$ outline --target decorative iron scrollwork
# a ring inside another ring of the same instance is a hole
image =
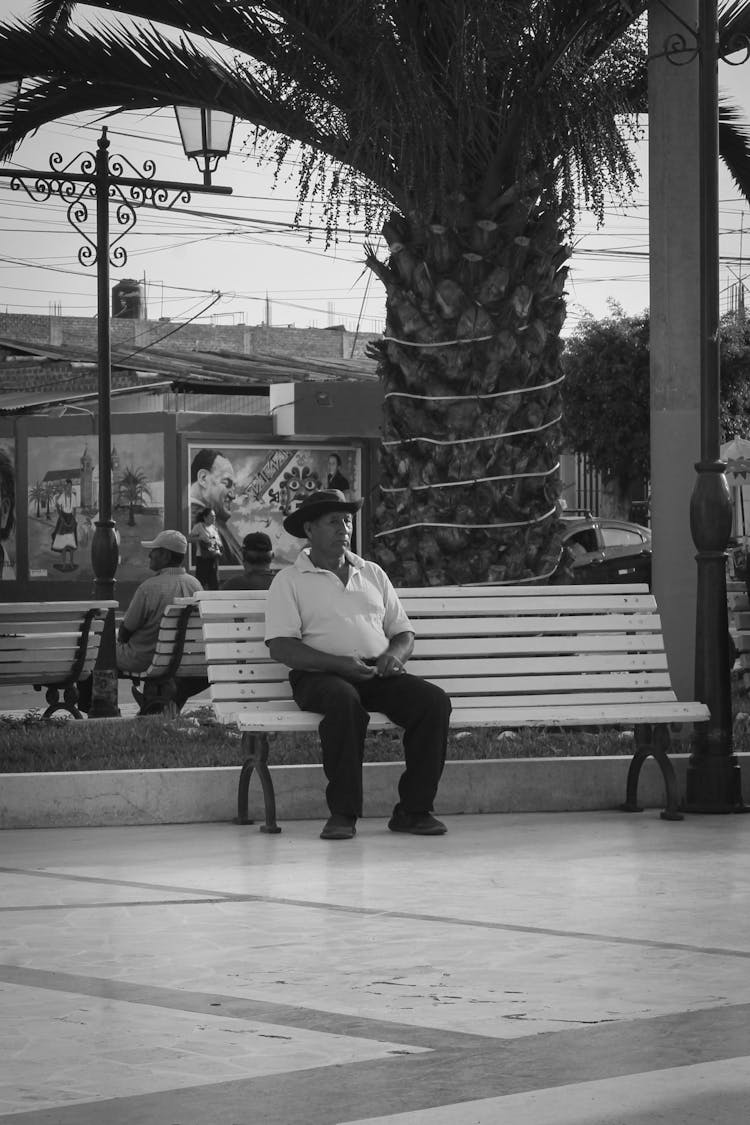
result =
[[[162,210],[170,210],[180,203],[186,206],[191,200],[190,190],[184,185],[155,180],[156,166],[153,160],[147,159],[140,170],[125,157],[107,153],[108,143],[105,136],[97,158],[89,152],[82,152],[65,164],[60,153],[53,153],[49,158],[51,172],[15,173],[9,181],[12,190],[23,189],[33,202],[46,202],[55,195],[68,204],[66,215],[68,223],[84,241],[77,254],[80,264],[87,267],[97,265],[99,251],[96,238],[87,233],[95,216],[88,201],[96,198],[99,190],[103,190],[114,207],[113,218],[118,231],[108,244],[108,258],[112,267],[123,267],[127,262],[127,253],[121,242],[137,223],[137,208],[146,205]]]
[[[656,0],[685,31],[672,31],[665,39],[663,50],[649,56],[649,61],[661,58],[676,66],[688,65],[700,56],[700,36],[699,27],[694,27],[681,17],[666,0]],[[744,33],[734,33],[724,39],[720,38],[717,47],[717,58],[733,66],[742,65],[750,59],[750,36]],[[735,60],[734,55],[741,55]]]

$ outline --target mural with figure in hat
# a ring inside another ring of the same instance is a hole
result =
[[[66,581],[93,580],[91,545],[98,513],[99,472],[96,437],[77,435],[50,435],[28,438],[27,538],[30,578]],[[113,515],[120,538],[120,562],[118,568],[118,581],[139,581],[149,574],[147,559],[140,544],[143,539],[153,539],[164,526],[164,442],[161,434],[142,433],[138,434],[117,434],[113,440],[112,459],[112,495]]]
[[[301,544],[283,529],[283,520],[299,505],[303,498],[319,490],[334,487],[343,490],[348,498],[361,495],[361,452],[359,448],[291,445],[277,446],[240,444],[228,442],[213,446],[193,444],[188,445],[189,481],[185,523],[190,527],[201,509],[211,506],[216,516],[216,526],[222,542],[221,568],[242,566],[242,540],[251,532],[262,532],[269,536],[274,554],[273,565],[279,568],[295,560]]]

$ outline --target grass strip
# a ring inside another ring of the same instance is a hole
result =
[[[0,773],[240,766],[245,757],[239,732],[214,722],[207,707],[170,721],[157,717],[79,721],[67,720],[43,720],[32,712],[19,720],[0,716]],[[494,728],[450,732],[448,758],[455,760],[625,754],[632,753],[632,738],[615,730],[558,732],[525,729],[504,732]],[[270,735],[270,761],[278,765],[319,763],[320,753],[317,733]],[[377,762],[400,761],[403,756],[400,738],[396,732],[374,732],[368,737],[366,759]]]

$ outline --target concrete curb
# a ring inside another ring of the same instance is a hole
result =
[[[0,828],[82,827],[231,821],[235,814],[239,767],[217,767],[201,769],[148,770],[1,775],[0,780]],[[435,810],[444,815],[478,813],[580,811],[614,809],[624,800],[630,756],[517,759],[447,762]],[[321,765],[272,766],[279,820],[325,819],[324,778]],[[372,763],[365,765],[365,815],[381,817],[389,815],[395,801],[397,782],[403,767],[398,763]],[[640,773],[639,800],[644,807],[663,808],[665,797],[659,768],[649,759]],[[261,790],[255,778],[251,786],[250,816],[263,821]],[[687,754],[672,756],[680,792],[684,794]],[[750,755],[738,755],[742,762]]]

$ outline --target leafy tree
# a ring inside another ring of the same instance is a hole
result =
[[[650,474],[650,378],[648,313],[626,317],[619,306],[611,302],[612,316],[601,320],[585,319],[566,342],[563,358],[566,380],[563,393],[565,424],[565,443],[570,450],[587,455],[593,467],[600,473],[614,512],[628,513],[633,492]]]
[[[606,487],[610,486],[610,502],[623,513],[628,512],[633,490],[650,476],[650,436],[649,313],[627,317],[615,302],[610,302],[613,315],[602,320],[584,320],[566,343],[562,361],[567,378],[564,386],[565,442],[571,451],[587,454]],[[750,327],[742,316],[726,315],[720,323],[721,441],[747,435],[750,416]]]
[[[140,109],[191,103],[228,111],[255,125],[257,150],[283,167],[289,154],[296,160],[301,218],[311,200],[323,199],[331,239],[342,220],[359,215],[373,232],[381,222],[388,260],[368,246],[365,259],[386,290],[386,331],[375,351],[384,392],[381,498],[375,506],[376,553],[399,585],[490,579],[516,581],[550,574],[560,554],[556,507],[562,376],[560,357],[569,238],[577,203],[590,206],[601,218],[607,193],[626,199],[637,177],[629,141],[646,106],[646,45],[641,19],[648,0],[296,0],[238,4],[235,0],[97,0],[96,7],[132,17],[128,24],[76,29],[73,0],[39,0],[33,26],[0,24],[2,79],[25,78],[20,96],[0,110],[0,147],[7,151],[33,128],[67,113],[113,107]],[[750,195],[750,145],[729,111],[720,132],[723,151],[744,193]],[[722,20],[723,39],[750,24],[750,0],[726,0]]]
[[[747,437],[750,432],[750,327],[742,311],[739,315],[729,314],[722,318],[720,326],[720,353],[721,357],[720,380],[721,391],[720,412],[721,439],[723,443],[737,436]]]

